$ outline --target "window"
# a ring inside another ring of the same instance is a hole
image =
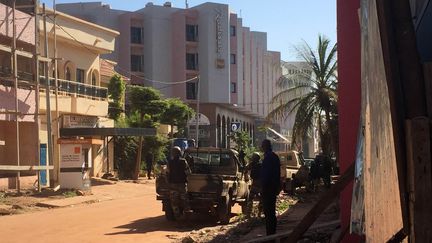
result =
[[[95,86],[97,85],[97,80],[96,75],[93,71],[92,76],[92,85]]]
[[[236,54],[231,54],[230,57],[230,63],[232,64],[236,64]]]
[[[187,53],[186,56],[186,69],[189,70],[198,70],[198,54],[196,53]]]
[[[131,35],[131,43],[138,44],[142,44],[143,42],[143,29],[139,27],[131,27],[130,33]]]
[[[77,82],[84,83],[85,81],[85,70],[81,69],[76,69],[76,80]]]
[[[231,25],[230,28],[230,35],[231,37],[235,37],[236,35],[236,26]]]
[[[186,98],[192,100],[196,100],[197,87],[195,82],[189,82],[187,83],[186,84]]]
[[[131,71],[134,72],[143,72],[144,56],[142,55],[131,55]]]
[[[69,67],[66,67],[65,74],[65,79],[67,80],[71,80],[71,72]]]
[[[194,42],[198,41],[198,26],[196,25],[186,25],[186,41],[190,41]]]
[[[233,82],[231,82],[231,93],[237,93],[237,84]]]

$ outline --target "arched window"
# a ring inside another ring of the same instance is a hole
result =
[[[92,72],[92,76],[91,81],[92,81],[92,85],[95,86],[97,85],[97,80],[95,72]]]
[[[67,80],[71,80],[71,71],[69,67],[66,67],[65,74],[65,79]]]

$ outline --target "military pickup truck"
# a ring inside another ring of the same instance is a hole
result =
[[[294,151],[282,152],[277,153],[280,159],[281,167],[281,181],[283,182],[282,189],[286,192],[293,193],[297,187],[304,186],[308,186],[309,180],[309,168],[305,163],[301,153]]]
[[[184,156],[188,163],[192,173],[187,176],[187,184],[186,201],[187,207],[190,211],[184,213],[212,213],[217,215],[221,224],[228,224],[231,216],[231,208],[235,203],[239,203],[242,207],[243,212],[247,210],[247,206],[251,183],[245,172],[245,166],[239,161],[238,154],[235,150],[228,149],[212,148],[190,148],[186,149]],[[162,201],[164,211],[168,219],[173,219],[172,214],[171,203],[169,197],[169,186],[166,181],[164,171],[157,177],[156,182],[157,199]]]

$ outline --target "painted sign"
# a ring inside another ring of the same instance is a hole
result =
[[[241,127],[241,123],[239,122],[235,122],[231,123],[231,132],[235,132],[239,131]]]
[[[93,128],[97,126],[98,121],[98,117],[90,116],[70,115],[64,115],[63,118],[63,128]]]
[[[84,165],[83,149],[82,145],[78,144],[62,144],[60,149],[61,165],[62,168],[76,168],[83,167]]]
[[[203,126],[199,128],[199,139],[209,139],[210,137],[210,126]],[[195,126],[190,126],[189,129],[189,138],[194,139],[196,138],[196,131]]]

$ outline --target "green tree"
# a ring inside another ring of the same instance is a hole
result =
[[[166,100],[167,104],[167,108],[161,117],[161,122],[167,124],[171,126],[171,131],[170,138],[174,137],[173,131],[173,127],[176,125],[179,131],[179,134],[183,134],[184,131],[187,125],[187,123],[188,119],[194,115],[194,110],[182,101],[176,98],[171,98]]]
[[[130,108],[131,113],[130,117],[134,126],[141,127],[156,127],[160,120],[161,116],[165,111],[168,105],[166,101],[162,100],[160,92],[150,87],[134,86],[130,86],[129,90],[129,94]],[[135,171],[134,169],[133,179],[138,179],[141,165],[143,148],[143,137],[140,135],[138,145],[138,150],[136,158]]]
[[[303,72],[285,76],[280,79],[278,85],[284,89],[273,98],[273,103],[276,107],[268,114],[268,119],[280,119],[295,113],[295,120],[293,130],[293,143],[307,135],[315,125],[318,127],[321,147],[325,154],[330,155],[333,153],[338,154],[338,124],[337,103],[338,99],[337,86],[337,44],[331,45],[330,41],[326,36],[319,35],[317,49],[313,50],[305,41],[302,45],[294,47],[298,54],[312,72],[311,74]],[[295,92],[303,92],[304,94],[300,96]]]
[[[118,74],[114,74],[116,75],[112,76],[108,85],[108,98],[110,99],[109,104],[108,114],[109,118],[113,119],[117,121],[120,117],[123,112],[124,102],[124,96],[126,88],[126,84],[122,77]]]
[[[235,149],[238,151],[244,150],[242,151],[244,151],[249,147],[251,146],[252,142],[252,140],[248,132],[244,131],[237,131],[239,132],[235,132],[229,135],[229,137],[236,145]]]

